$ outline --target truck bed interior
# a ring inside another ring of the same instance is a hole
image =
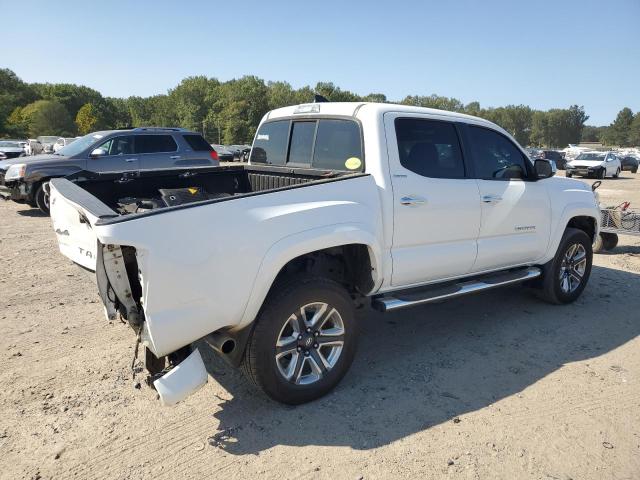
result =
[[[120,215],[145,212],[156,209],[178,206],[190,203],[214,200],[305,185],[311,182],[319,182],[335,180],[339,177],[362,175],[357,173],[269,166],[239,165],[208,168],[197,168],[176,170],[97,174],[82,172],[67,178],[102,202]]]

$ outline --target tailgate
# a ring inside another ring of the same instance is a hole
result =
[[[92,227],[98,219],[104,216],[118,216],[115,212],[105,205],[92,195],[73,183],[65,179],[55,179],[50,182],[50,215],[61,253],[76,263],[95,272],[96,262],[97,239]]]

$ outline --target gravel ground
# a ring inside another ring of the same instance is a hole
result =
[[[640,477],[640,300],[640,237],[622,237],[615,251],[595,256],[592,278],[582,297],[574,305],[561,307],[546,305],[521,288],[513,287],[386,316],[367,310],[360,314],[364,327],[359,353],[350,372],[335,391],[317,402],[294,408],[276,404],[254,390],[242,376],[207,351],[203,352],[211,376],[207,386],[175,408],[162,408],[149,387],[135,388],[130,368],[135,338],[127,326],[105,320],[92,277],[59,255],[49,219],[24,206],[0,202],[0,350],[5,363],[0,373],[0,478],[137,478],[172,479],[212,477],[239,478],[434,478],[632,479]],[[623,180],[606,180],[600,190],[605,204],[616,204],[628,198],[640,207],[640,175],[626,174]]]

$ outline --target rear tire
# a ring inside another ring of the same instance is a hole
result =
[[[613,250],[617,246],[618,242],[618,235],[614,233],[603,232],[600,234],[602,237],[602,246],[606,251]]]
[[[602,252],[604,247],[603,246],[604,244],[602,236],[602,233],[599,233],[596,237],[594,243],[593,242],[592,249],[593,253],[600,253]]]
[[[554,259],[545,265],[543,269],[543,278],[541,296],[545,301],[555,304],[567,304],[573,302],[579,297],[586,286],[591,272],[593,252],[591,239],[584,231],[573,228],[567,228],[562,238]]]
[[[293,405],[312,401],[326,394],[338,384],[349,368],[355,355],[358,332],[355,316],[354,303],[347,290],[337,282],[323,277],[304,275],[291,278],[273,288],[260,314],[246,347],[243,368],[247,377],[274,400]]]
[[[35,196],[35,204],[44,214],[49,215],[50,211],[49,199],[49,195],[45,189],[45,184],[48,182],[44,182],[37,188]]]

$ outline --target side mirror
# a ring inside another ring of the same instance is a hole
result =
[[[96,148],[91,152],[90,157],[95,158],[101,156],[103,156],[107,154],[107,151],[104,149],[100,148]]]
[[[545,159],[536,159],[534,163],[535,174],[537,179],[542,179],[549,178],[553,176],[555,172],[553,166],[551,162]]]

